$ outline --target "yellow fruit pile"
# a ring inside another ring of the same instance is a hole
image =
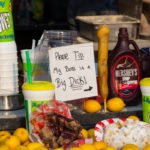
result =
[[[94,144],[84,144],[78,147],[74,147],[69,149],[70,150],[116,150],[116,148],[108,145],[103,141],[98,141],[96,142],[92,143]],[[119,150],[140,150],[140,149],[137,145],[133,144],[126,144]],[[145,147],[144,148],[143,150],[150,150],[150,145],[149,145]]]
[[[9,133],[11,132],[5,131],[0,131],[0,150],[49,150],[46,148],[41,144],[37,142],[31,143],[29,139],[29,135],[28,131],[24,128],[19,128],[15,130],[13,134]]]
[[[126,105],[122,99],[118,97],[113,97],[115,98],[108,99],[107,102],[106,106],[108,110],[114,112],[118,112],[122,111],[125,107]],[[101,104],[96,100],[87,100],[83,102],[83,107],[82,105],[83,110],[89,113],[94,113],[99,112],[102,108]]]
[[[69,149],[70,150],[116,150],[114,147],[108,146],[105,142],[101,141],[96,141],[98,142],[94,142],[93,144],[84,144],[78,147],[74,147]]]
[[[95,141],[94,130],[94,128],[93,128],[86,130],[87,129],[83,129],[81,130],[81,134],[82,134],[84,138],[93,138],[93,141]]]

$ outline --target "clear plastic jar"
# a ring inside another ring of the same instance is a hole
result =
[[[49,45],[52,47],[56,47],[69,45],[76,44],[77,42],[77,38],[78,34],[77,31],[71,30],[46,30],[44,31],[44,35],[43,39],[48,38],[49,40]]]

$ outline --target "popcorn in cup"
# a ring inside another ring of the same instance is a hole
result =
[[[25,101],[26,118],[26,123],[28,131],[31,132],[32,130],[30,123],[29,125],[29,121],[31,117],[31,116],[36,109],[37,111],[37,109],[41,104],[45,104],[44,103],[54,99],[54,93],[55,87],[51,82],[45,81],[32,81],[32,84],[29,84],[29,82],[24,83],[22,87],[24,97]]]

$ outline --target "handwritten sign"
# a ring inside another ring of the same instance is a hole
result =
[[[68,46],[58,47],[50,49],[49,52],[50,71],[52,80],[56,87],[55,92],[55,96],[57,100],[65,101],[78,99],[82,98],[89,97],[97,96],[97,90],[96,73],[95,69],[94,56],[93,43],[83,43],[85,44],[80,44]]]

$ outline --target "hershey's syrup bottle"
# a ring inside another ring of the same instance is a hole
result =
[[[139,81],[141,77],[141,60],[140,51],[138,47],[134,41],[133,40],[129,40],[128,35],[127,28],[121,28],[119,29],[118,40],[116,46],[109,57],[108,62],[108,68],[109,74],[108,78],[109,92],[109,98],[115,97],[119,97],[123,99],[127,106],[131,106],[136,105],[138,104],[141,98],[140,99],[140,94]],[[135,52],[129,48],[129,45],[132,44],[136,51],[137,52]]]

